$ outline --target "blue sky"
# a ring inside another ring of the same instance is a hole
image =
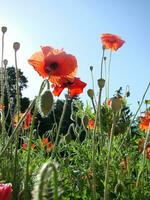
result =
[[[0,0],[0,25],[9,27],[6,37],[5,56],[9,61],[10,66],[14,64],[14,59],[12,47],[12,42],[17,41],[21,43],[21,47],[18,53],[18,64],[28,79],[29,83],[28,82],[29,87],[24,91],[24,95],[33,98],[37,93],[42,80],[27,62],[27,59],[35,52],[40,50],[40,46],[49,45],[53,46],[55,48],[63,48],[68,53],[75,55],[78,61],[79,68],[78,73],[82,80],[88,83],[84,93],[81,97],[84,101],[88,100],[86,93],[87,89],[92,87],[89,66],[94,66],[94,71],[95,83],[96,85],[100,72],[101,49],[100,36],[103,33],[119,34],[125,42],[124,46],[112,54],[110,89],[110,94],[113,95],[115,90],[122,86],[124,91],[127,84],[130,86],[131,94],[129,101],[133,110],[137,107],[137,101],[140,100],[148,83],[150,80],[150,66],[149,62],[150,56],[150,11],[150,0],[144,0],[80,0],[28,0],[24,1],[16,0],[11,1],[9,0]],[[150,90],[147,96],[150,100]]]

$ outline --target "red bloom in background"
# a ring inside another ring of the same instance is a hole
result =
[[[42,51],[34,54],[31,57],[28,61],[28,63],[32,65],[34,68],[39,74],[40,75],[45,78],[47,77],[53,83],[59,85],[61,85],[66,82],[71,81],[73,80],[77,70],[77,61],[74,55],[68,54],[62,50],[55,49],[51,47],[47,46],[43,47],[41,47]]]
[[[90,129],[94,129],[94,125],[95,121],[92,119],[90,119],[88,123],[88,128]]]
[[[28,147],[27,143],[23,143],[22,145],[22,149],[25,150],[27,150],[27,145]],[[32,150],[37,146],[35,144],[31,144],[31,148]]]
[[[76,95],[78,95],[82,93],[84,88],[87,84],[86,83],[81,81],[80,79],[75,77],[73,81],[71,82],[63,83],[61,86],[53,84],[54,90],[53,89],[53,93],[55,96],[59,96],[64,89],[67,88],[68,88],[69,92],[69,95],[72,97]]]
[[[13,190],[12,189],[12,185],[10,184],[0,184],[0,200],[10,200],[11,198],[11,193]]]
[[[107,34],[102,34],[101,38],[103,46],[107,49],[111,49],[112,51],[116,51],[123,45],[125,41],[123,41],[120,37],[120,36],[112,34],[106,33]]]
[[[149,143],[146,147],[146,156],[149,160],[150,158],[150,145]]]
[[[140,121],[139,128],[143,131],[147,132],[150,124],[150,113],[146,112],[145,111],[145,116],[144,117],[140,117]]]
[[[27,130],[29,128],[32,121],[32,117],[31,112],[28,112],[26,116],[25,121],[23,127],[24,130]]]

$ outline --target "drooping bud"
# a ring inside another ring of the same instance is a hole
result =
[[[98,85],[101,90],[103,88],[105,84],[105,80],[101,78],[102,79],[98,79]]]
[[[94,96],[94,91],[91,89],[90,88],[87,92],[88,96],[91,98],[95,97]]]
[[[52,109],[53,105],[53,96],[50,90],[48,90],[44,92],[41,96],[39,102],[39,109],[40,113],[42,116],[43,117],[47,117],[50,113]]]
[[[16,51],[20,49],[20,43],[18,42],[14,42],[13,45],[14,50]]]
[[[123,183],[120,181],[119,180],[115,187],[115,193],[118,194],[122,192],[123,192],[124,188]]]
[[[87,115],[84,115],[82,119],[82,124],[84,129],[87,130],[87,126],[88,126],[89,119]]]
[[[1,29],[1,30],[3,33],[3,34],[7,31],[7,27],[3,26]]]
[[[130,91],[127,91],[126,93],[126,97],[129,97],[130,95]]]
[[[5,58],[3,62],[5,67],[6,65],[7,67],[8,62],[7,58],[6,60]]]
[[[112,102],[111,106],[113,111],[115,112],[119,112],[122,106],[122,99],[118,98],[114,98],[116,97],[112,98]]]

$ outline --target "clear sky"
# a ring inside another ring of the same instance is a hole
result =
[[[129,101],[132,109],[135,109],[138,100],[140,100],[148,83],[150,80],[150,65],[149,61],[150,57],[150,0],[64,0],[4,0],[6,1],[0,0],[0,25],[9,27],[5,38],[6,40],[5,56],[9,62],[9,66],[14,65],[14,59],[12,47],[13,42],[17,41],[21,43],[21,47],[18,53],[18,64],[28,79],[28,88],[23,92],[24,96],[28,96],[32,99],[37,93],[42,80],[29,64],[27,63],[27,59],[35,52],[40,50],[40,46],[49,45],[53,46],[55,48],[63,48],[68,53],[75,55],[78,61],[78,76],[88,84],[83,95],[81,95],[81,99],[87,100],[88,98],[86,94],[87,89],[92,87],[89,66],[94,66],[95,85],[99,77],[100,71],[101,50],[100,35],[103,33],[119,34],[125,42],[124,46],[112,55],[110,90],[111,96],[121,85],[125,91],[126,84],[130,86],[131,94]],[[150,98],[150,90],[146,98]]]

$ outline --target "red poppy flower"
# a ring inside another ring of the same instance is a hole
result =
[[[10,184],[0,184],[0,199],[3,200],[10,200],[11,198],[11,193],[13,190],[12,189],[12,185]]]
[[[94,129],[94,125],[95,121],[92,119],[90,119],[88,123],[88,128],[90,129]]]
[[[28,145],[26,144],[28,143],[23,143],[22,145],[22,149],[25,150],[26,150]],[[32,150],[37,146],[35,144],[31,144],[31,148]]]
[[[64,89],[67,88],[68,88],[69,92],[69,95],[72,97],[76,95],[78,95],[82,93],[84,88],[87,84],[86,83],[81,81],[80,79],[75,77],[73,81],[71,82],[64,83],[60,86],[58,85],[54,85],[53,83],[54,91],[53,89],[53,93],[55,96],[59,96]]]
[[[32,121],[32,117],[31,112],[28,112],[26,116],[25,121],[23,126],[24,130],[27,130],[29,128]]]
[[[140,117],[140,122],[139,126],[141,130],[147,132],[150,124],[150,113],[146,112],[145,111],[145,116],[144,117]]]
[[[43,138],[42,141],[42,145],[44,146],[48,144],[49,142],[48,143],[48,138]]]
[[[125,41],[123,41],[120,37],[120,36],[112,34],[106,33],[107,34],[102,34],[101,38],[103,46],[107,49],[111,49],[112,51],[116,51],[123,45]]]
[[[42,51],[34,54],[31,57],[28,61],[28,63],[32,65],[34,68],[39,74],[40,75],[45,78],[48,77],[51,82],[55,84],[60,85],[65,82],[72,81],[75,75],[76,75],[77,67],[77,61],[74,55],[68,54],[62,50],[55,49],[51,47],[45,46],[46,47],[41,47]]]

